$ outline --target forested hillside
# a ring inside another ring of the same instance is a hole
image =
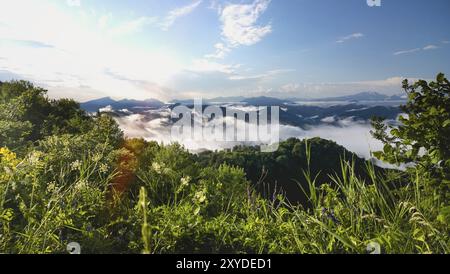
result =
[[[449,81],[440,74],[433,83],[421,81],[413,85],[404,84],[410,100],[402,109],[407,115],[399,128],[390,128],[379,119],[374,120],[374,135],[385,144],[384,151],[376,154],[377,158],[393,164],[412,163],[406,171],[379,169],[332,142],[320,139],[302,140],[290,139],[280,144],[280,149],[273,153],[260,153],[257,147],[238,147],[233,150],[192,154],[178,144],[164,145],[139,139],[126,139],[113,118],[105,114],[89,117],[74,100],[49,100],[44,90],[22,80],[0,84],[0,253],[65,253],[69,242],[79,242],[84,253],[364,253],[369,242],[379,242],[383,253],[449,253],[449,197],[450,163],[449,156],[450,116]]]
[[[247,178],[263,197],[270,198],[277,194],[282,194],[292,203],[299,203],[306,206],[308,200],[301,188],[308,188],[304,172],[310,160],[309,168],[310,172],[316,176],[316,182],[317,186],[329,182],[329,175],[335,175],[340,173],[341,165],[341,161],[347,161],[354,164],[354,171],[360,178],[369,179],[366,167],[367,163],[355,154],[350,152],[343,147],[331,141],[318,138],[303,140],[292,138],[280,143],[279,150],[272,153],[261,152],[259,147],[238,146],[231,150],[227,150],[216,152],[207,151],[200,154],[199,159],[203,166],[211,166],[218,167],[223,164],[240,167],[244,169]],[[310,147],[310,155],[307,155],[306,146]],[[381,172],[380,168],[374,167],[374,170]]]

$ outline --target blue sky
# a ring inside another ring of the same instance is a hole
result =
[[[107,0],[43,0],[39,1],[17,0],[0,0],[0,80],[27,79],[47,88],[51,97],[70,97],[81,101],[106,96],[117,98],[154,98],[163,99],[226,96],[237,96],[319,97],[349,94],[362,91],[376,91],[387,94],[399,93],[402,79],[431,79],[439,72],[450,73],[450,16],[450,2],[446,0],[381,0],[381,7],[368,7],[366,0],[178,0],[117,1]]]

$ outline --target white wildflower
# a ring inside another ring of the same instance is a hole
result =
[[[160,174],[162,173],[162,169],[163,169],[161,165],[159,163],[155,162],[152,163],[152,168],[156,173]]]
[[[109,169],[107,164],[103,163],[102,163],[99,168],[100,172],[102,173],[106,173],[108,170]]]
[[[87,182],[83,180],[78,181],[75,185],[75,189],[78,191],[85,189],[87,186]]]
[[[56,183],[54,182],[50,182],[47,186],[47,192],[54,192],[56,189]]]
[[[79,160],[75,160],[77,161],[71,163],[70,166],[72,171],[79,170],[81,165],[81,164]]]
[[[198,191],[195,195],[195,199],[199,202],[197,203],[202,203],[206,202],[206,190],[200,190],[202,191]]]
[[[181,186],[185,187],[186,185],[187,187],[191,179],[189,176],[187,176],[182,178],[181,179]]]

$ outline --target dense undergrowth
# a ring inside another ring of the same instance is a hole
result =
[[[302,155],[302,160],[295,161],[277,154],[271,168],[296,170],[300,175],[295,178],[288,178],[305,199],[299,203],[286,199],[285,192],[270,188],[270,196],[258,189],[258,184],[265,184],[263,175],[257,182],[248,176],[239,162],[246,163],[246,159],[241,153],[218,152],[207,155],[193,155],[177,144],[165,146],[139,139],[125,139],[113,119],[105,115],[88,116],[71,100],[53,101],[46,99],[44,91],[25,82],[11,82],[0,85],[0,253],[65,253],[68,242],[79,242],[83,253],[365,253],[368,245],[374,242],[380,244],[382,253],[446,253],[450,252],[448,192],[448,159],[445,145],[438,156],[441,168],[429,169],[423,152],[408,160],[416,163],[405,171],[393,170],[380,170],[369,163],[339,155],[330,155],[341,160],[324,177],[316,167],[319,159],[325,160],[327,155],[315,156],[316,150],[311,148],[324,140],[289,140],[295,149],[290,155]],[[374,122],[375,132],[386,144],[385,151],[377,156],[389,162],[401,144],[393,144],[394,138],[381,134],[385,126]],[[444,101],[444,112],[437,107],[440,117],[450,115]],[[439,83],[447,85],[446,98],[448,98],[448,80],[437,79]],[[431,152],[434,148],[421,145]]]

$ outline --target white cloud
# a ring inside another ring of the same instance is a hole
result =
[[[250,4],[228,4],[223,8],[215,2],[214,7],[218,10],[221,23],[221,32],[222,38],[225,43],[218,43],[215,45],[216,53],[207,55],[208,58],[216,58],[223,59],[227,53],[231,52],[231,48],[235,48],[239,46],[251,46],[261,41],[264,37],[272,32],[272,25],[269,23],[265,25],[258,25],[258,21],[260,17],[268,8],[271,0],[256,0]]]
[[[92,13],[83,11],[70,13],[53,1],[36,1],[16,0],[4,2],[9,13],[0,13],[0,22],[8,22],[8,27],[0,27],[0,37],[12,41],[27,41],[18,46],[13,43],[0,43],[0,54],[5,59],[0,59],[0,70],[12,75],[18,75],[22,79],[26,79],[44,87],[49,90],[49,96],[56,98],[67,97],[83,100],[92,99],[106,94],[116,98],[133,98],[140,99],[155,98],[164,100],[168,90],[163,89],[171,75],[175,74],[183,68],[179,61],[178,54],[167,48],[153,47],[151,51],[134,46],[123,39],[109,34],[131,34],[137,31],[154,20],[143,17],[123,23],[111,22]],[[123,77],[115,77],[109,72],[113,72]],[[22,9],[25,4],[28,8]]]
[[[380,80],[346,82],[314,83],[292,83],[284,85],[277,89],[277,92],[274,92],[267,94],[268,96],[287,97],[316,98],[335,96],[340,96],[353,94],[361,92],[374,91],[384,94],[390,95],[394,95],[402,93],[402,81],[407,78],[410,82],[414,82],[420,79],[412,78],[396,76]]]
[[[334,116],[328,116],[330,117],[326,117],[322,119],[321,118],[321,122],[326,123],[334,123],[336,121],[336,117]]]
[[[396,86],[400,88],[402,87],[402,82],[404,79],[408,79],[412,81],[415,81],[419,79],[413,78],[409,78],[397,76],[396,77],[392,77],[380,80],[365,81],[349,82],[343,84],[351,84],[363,86],[373,87],[372,90],[376,89],[380,87],[391,87]]]
[[[226,55],[228,53],[232,50],[225,45],[226,44],[220,43],[216,43],[214,46],[216,50],[215,53],[206,55],[205,54],[205,58],[210,58],[223,59]]]
[[[364,34],[362,33],[354,33],[340,38],[335,42],[338,43],[343,43],[347,41],[347,40],[358,39],[364,37]]]
[[[415,48],[413,49],[407,50],[403,50],[395,52],[394,54],[395,56],[407,54],[413,53],[417,52],[421,50],[420,48]]]
[[[222,35],[231,46],[235,46],[244,45],[249,46],[261,41],[261,39],[272,31],[272,26],[269,24],[262,26],[255,25],[259,18],[266,10],[270,4],[270,0],[256,0],[251,4],[232,4],[225,7],[222,11],[220,19],[222,23]]]
[[[282,126],[280,135],[282,139],[286,139],[290,137],[305,138],[309,138],[320,137],[328,140],[332,140],[343,146],[350,151],[355,153],[359,156],[367,159],[371,159],[371,152],[382,150],[383,146],[381,142],[375,139],[371,136],[370,131],[372,128],[370,124],[364,123],[360,123],[348,120],[348,121],[343,120],[339,122],[340,126],[322,125],[312,127],[307,130],[303,130],[296,127]]]
[[[350,118],[337,121],[333,116],[323,120],[323,124],[304,129],[298,127],[287,125],[280,125],[278,134],[281,141],[293,137],[302,139],[307,138],[320,137],[325,139],[332,140],[358,155],[367,159],[371,159],[371,151],[377,151],[382,150],[383,144],[379,141],[374,139],[370,133],[371,125],[368,123],[357,122]],[[162,143],[178,142],[191,151],[197,151],[206,149],[213,150],[219,150],[231,148],[244,143],[250,145],[255,145],[258,143],[248,142],[234,142],[199,140],[188,140],[187,138],[171,137],[171,127],[168,118],[157,118],[149,121],[145,115],[139,114],[135,114],[115,119],[127,137],[140,137]],[[245,136],[244,129],[248,133],[244,122],[238,121],[238,127],[231,127],[229,123],[227,125],[227,130],[242,130],[239,133]],[[222,125],[228,121],[226,117],[218,118],[213,120],[214,125]],[[337,122],[338,126],[327,124],[332,122]],[[251,107],[247,107],[246,111],[252,111]],[[203,127],[205,131],[209,127]],[[238,106],[234,108],[240,109]]]
[[[189,5],[171,10],[165,18],[161,19],[155,16],[150,17],[148,16],[143,16],[127,21],[123,22],[117,26],[109,28],[108,33],[115,36],[122,35],[127,35],[136,33],[142,31],[146,26],[156,25],[160,26],[162,30],[167,31],[175,22],[178,18],[189,14],[195,10],[202,2],[202,0],[199,0]],[[100,17],[98,20],[98,25],[100,29],[106,29],[107,26],[109,26],[112,20],[112,14],[110,13]]]
[[[109,30],[109,34],[114,35],[127,35],[135,33],[142,31],[143,28],[149,25],[155,24],[157,21],[157,17],[149,17],[144,16],[128,21],[124,22],[118,26],[115,27]],[[104,24],[106,19],[102,17],[100,18],[101,22],[98,22]]]
[[[66,0],[67,5],[68,5],[72,7],[80,7],[81,5],[81,0]]]
[[[103,108],[100,108],[99,111],[102,112],[112,112],[113,110],[112,106],[110,105],[107,106]]]
[[[280,89],[282,92],[290,93],[297,92],[299,90],[300,86],[298,83],[289,83],[287,84],[282,86]]]
[[[166,31],[174,24],[177,19],[183,16],[185,16],[193,12],[202,2],[202,0],[200,0],[192,3],[186,6],[181,7],[170,11],[168,14],[160,24],[161,28]]]
[[[434,50],[439,48],[438,46],[431,44],[421,48],[416,48],[408,50],[404,50],[398,51],[394,53],[395,56],[414,53],[424,50],[422,51]]]
[[[267,80],[267,79],[275,76],[280,74],[287,73],[295,71],[296,70],[290,69],[274,69],[276,70],[271,70],[261,74],[251,75],[234,75],[229,77],[230,80]]]
[[[438,49],[438,47],[434,45],[428,45],[424,47],[423,50],[431,50]]]

